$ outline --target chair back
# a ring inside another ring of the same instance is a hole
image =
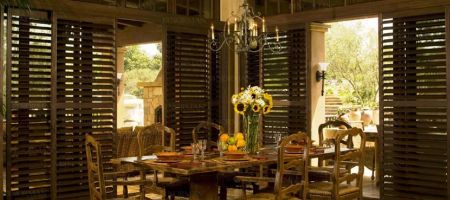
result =
[[[92,135],[86,133],[86,141],[85,141],[87,161],[88,173],[88,179],[90,195],[90,200],[101,200],[106,199],[106,189],[103,171],[102,159],[101,146],[95,139]]]
[[[283,139],[278,149],[278,153],[277,168],[275,180],[275,191],[276,199],[284,199],[286,195],[299,193],[297,192],[302,191],[302,199],[306,199],[309,178],[308,180],[308,176],[309,150],[310,148],[311,142],[309,138],[306,134],[302,132],[298,132],[287,137]],[[303,154],[300,156],[290,157],[286,156],[286,146],[290,144],[294,144],[296,143],[305,143],[304,148]],[[298,177],[302,179],[294,182],[286,187],[284,187],[283,181],[285,180],[284,175],[294,175]]]
[[[212,146],[217,146],[217,140],[219,135],[225,132],[223,127],[218,124],[210,122],[202,121],[192,130],[192,135],[193,143],[197,143],[198,140],[202,138],[207,140],[207,148],[209,148]]]
[[[148,126],[143,127],[138,133],[138,147],[139,151],[138,156],[150,155],[151,154],[163,151],[175,151],[175,131],[168,127],[166,127],[159,123],[156,123]]]
[[[329,127],[340,127],[344,126],[347,129],[351,129],[352,127],[351,125],[344,121],[340,120],[336,120],[332,121],[327,121],[327,122],[320,125],[319,126],[318,130],[319,136],[319,146],[323,146],[324,144],[324,128]],[[353,142],[352,142],[351,138],[347,138],[347,140],[340,140],[340,143],[342,143],[346,145],[350,148],[353,146]],[[337,139],[336,141],[338,141]]]
[[[340,131],[337,136],[337,140],[342,139],[346,137],[352,137],[350,138],[360,137],[361,143],[351,151],[344,153],[341,152],[341,145],[335,145],[335,150],[336,154],[335,155],[334,170],[333,174],[334,186],[333,185],[334,194],[338,194],[339,184],[346,182],[352,184],[351,182],[355,181],[354,183],[356,187],[360,188],[361,193],[363,174],[364,176],[364,155],[366,138],[365,134],[362,129],[356,128],[351,128],[351,129]],[[358,167],[358,171],[355,173],[340,173],[340,167],[349,163],[356,163]]]

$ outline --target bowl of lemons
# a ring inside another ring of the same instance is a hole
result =
[[[244,152],[246,143],[243,133],[239,132],[237,133],[236,133],[231,136],[230,134],[226,133],[222,133],[219,137],[219,142],[218,146],[220,151],[225,152]]]

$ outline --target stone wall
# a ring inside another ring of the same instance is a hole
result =
[[[150,125],[154,123],[155,123],[156,119],[155,118],[155,110],[158,106],[163,105],[163,101],[162,80],[161,73],[160,73],[154,82],[142,82],[138,83],[138,86],[143,88],[144,90],[143,96],[144,106],[144,125]]]

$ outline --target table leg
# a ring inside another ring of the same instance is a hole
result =
[[[217,172],[209,172],[211,173],[206,173],[191,175],[190,180],[190,200],[206,200],[204,199],[213,200],[217,200],[218,198],[218,187]]]
[[[140,200],[145,200],[145,187],[144,185],[140,185],[139,187],[140,193]],[[142,170],[141,168],[140,173],[140,179],[143,181],[147,180],[146,179],[146,174],[143,168]]]

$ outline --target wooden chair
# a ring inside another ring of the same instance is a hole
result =
[[[207,148],[209,149],[212,147],[217,147],[217,140],[219,135],[225,132],[224,128],[218,124],[215,123],[202,121],[192,130],[192,135],[193,143],[197,143],[197,141],[201,138],[206,139],[207,141]],[[201,131],[206,131],[206,133],[205,133]],[[204,134],[202,136],[201,132],[202,133]],[[215,135],[212,134],[215,133]]]
[[[120,177],[124,175],[121,173],[105,173],[103,170],[102,151],[101,146],[92,135],[86,133],[86,139],[85,143],[86,147],[87,165],[88,169],[88,179],[90,195],[90,200],[103,200],[107,199],[107,186],[118,185],[144,185],[149,182],[139,180],[135,181],[111,181],[119,176]],[[115,199],[137,199],[136,195],[135,197],[125,198],[112,198]],[[111,180],[105,180],[105,177],[110,177]],[[108,196],[116,196],[115,194]]]
[[[351,129],[339,132],[336,138],[339,141],[346,137],[360,137],[361,141],[360,145],[352,151],[342,154],[341,153],[341,146],[336,144],[335,149],[336,152],[335,159],[331,181],[323,181],[311,182],[309,185],[309,199],[328,199],[332,200],[353,199],[362,199],[362,183],[364,168],[364,154],[366,137],[363,131],[357,128],[353,128]],[[358,169],[357,173],[341,173],[341,166],[345,165],[349,162],[354,162],[358,163]]]
[[[302,199],[306,199],[307,195],[309,181],[308,176],[309,151],[311,142],[308,136],[302,132],[293,134],[283,139],[278,149],[278,153],[277,166],[275,178],[267,177],[247,177],[239,176],[235,179],[241,182],[243,186],[242,188],[245,188],[245,184],[253,182],[274,182],[275,184],[273,192],[263,193],[258,193],[250,195],[246,195],[245,189],[243,189],[243,199],[274,199],[278,200],[287,199],[295,199],[300,195]],[[303,154],[301,156],[289,157],[285,155],[286,146],[294,142],[300,143],[306,141],[306,143]]]
[[[340,120],[335,120],[331,121],[327,121],[326,123],[322,124],[320,124],[318,129],[319,139],[319,146],[324,146],[327,141],[324,138],[324,131],[323,133],[324,128],[329,127],[344,127],[347,129],[351,129],[352,127],[351,125],[344,121]],[[351,139],[347,138],[347,140],[343,140],[339,142],[351,148],[353,144]]]
[[[165,151],[175,151],[175,132],[173,129],[166,127],[159,123],[156,123],[149,126],[144,127],[137,133],[138,143],[138,156],[150,155],[154,153]]]
[[[140,157],[164,151],[175,151],[175,131],[168,127],[166,127],[159,123],[156,123],[149,126],[144,127],[138,131],[138,144],[139,152],[138,157]],[[144,187],[146,191],[161,194],[166,200],[169,196],[172,200],[177,196],[183,196],[187,197],[189,194],[189,187],[188,180],[184,178],[179,179],[172,177],[165,177],[163,173],[161,178],[156,171],[152,171],[153,175],[153,185]],[[141,174],[141,179],[146,179],[145,174],[150,173],[142,171]]]

